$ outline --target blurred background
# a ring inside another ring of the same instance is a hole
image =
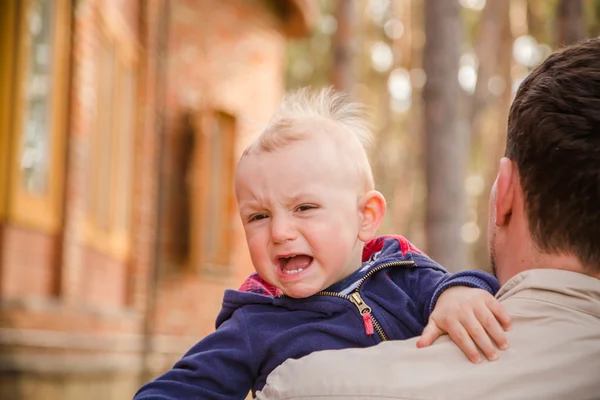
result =
[[[486,245],[488,195],[504,145],[508,107],[521,80],[542,60],[561,46],[600,34],[600,0],[0,0],[0,399],[130,399],[138,386],[169,368],[192,344],[213,330],[224,288],[237,288],[252,270],[235,204],[232,180],[237,159],[270,116],[285,91],[308,85],[319,87],[330,85],[349,92],[368,105],[376,142],[371,155],[377,185],[390,205],[382,233],[401,233],[452,271],[489,266]]]

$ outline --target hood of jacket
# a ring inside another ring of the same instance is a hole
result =
[[[233,314],[238,308],[248,305],[272,304],[294,310],[314,307],[314,305],[308,305],[307,299],[293,299],[283,296],[281,290],[263,280],[258,274],[254,273],[248,277],[238,290],[229,289],[225,291],[222,308],[217,318],[216,324],[217,328]],[[424,254],[404,237],[397,235],[388,235],[375,238],[365,244],[362,256],[362,262],[371,262],[369,270],[385,263],[400,261],[411,261],[413,255],[420,255]],[[327,314],[329,312],[327,304],[323,304],[323,312]],[[431,266],[438,268],[437,264],[431,262]],[[420,265],[425,266],[422,261],[420,261]]]

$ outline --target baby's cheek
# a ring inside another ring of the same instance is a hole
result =
[[[267,244],[262,242],[259,237],[253,236],[247,236],[247,241],[248,247],[252,261],[255,265],[263,261],[266,257],[267,248]]]
[[[348,237],[341,232],[337,232],[337,234],[332,234],[330,238],[323,242],[320,247],[320,253],[326,257],[329,262],[336,264],[340,262],[347,257],[352,251],[352,244]]]

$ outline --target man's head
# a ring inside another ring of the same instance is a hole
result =
[[[499,173],[492,192],[490,204],[490,253],[501,283],[523,270],[537,268],[555,268],[568,269],[600,277],[600,151],[600,39],[593,39],[567,48],[550,56],[522,82],[510,109],[506,150],[506,158],[501,161]]]
[[[365,147],[372,137],[362,116],[362,106],[350,101],[346,96],[328,89],[313,93],[305,89],[289,95],[262,134],[247,148],[238,164],[235,182],[237,200],[253,265],[262,278],[281,289],[287,295],[298,298],[313,295],[349,275],[360,266],[363,244],[374,236],[382,221],[386,206],[383,196],[374,189],[372,174]]]

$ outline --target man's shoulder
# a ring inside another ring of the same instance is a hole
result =
[[[583,276],[564,277],[560,291],[557,279],[539,276],[529,282],[523,281],[514,288],[522,288],[502,300],[513,317],[513,325],[507,336],[510,346],[508,350],[502,351],[497,361],[474,364],[468,361],[459,348],[445,335],[431,347],[416,349],[416,338],[403,341],[385,342],[370,348],[316,353],[297,361],[289,361],[274,371],[259,399],[304,399],[324,397],[333,398],[342,394],[347,398],[469,399],[482,398],[490,399],[515,398],[541,399],[550,398],[594,398],[600,391],[600,382],[596,375],[600,367],[600,319],[586,307],[598,308],[593,287],[598,283]],[[550,288],[551,301],[542,298]],[[565,383],[564,376],[576,377]]]

